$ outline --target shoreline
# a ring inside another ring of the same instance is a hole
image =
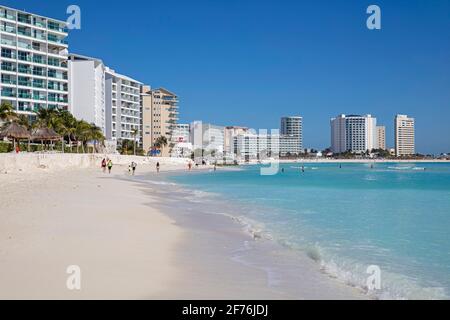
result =
[[[135,178],[128,175],[126,166],[116,166],[111,176],[93,168],[57,170],[42,169],[31,172],[24,171],[0,175],[0,184],[9,187],[0,194],[1,209],[0,244],[0,299],[65,299],[69,300],[88,299],[260,299],[264,300],[329,299],[368,299],[358,291],[338,282],[321,273],[318,266],[306,258],[293,257],[272,242],[256,241],[237,223],[228,217],[199,212],[189,215],[189,206],[176,206],[167,211],[168,195],[174,199],[184,194],[174,185],[165,185],[152,166],[141,165]],[[82,291],[69,291],[66,286],[67,266],[79,265],[82,271]],[[163,165],[167,171],[187,172],[183,165],[171,166]],[[202,208],[204,204],[199,200],[191,209]],[[281,276],[276,270],[289,270],[289,274]]]
[[[240,197],[227,188],[216,187],[213,182],[223,181],[228,184],[235,175],[226,174],[224,179],[215,179],[207,176],[191,181],[182,176],[173,180],[188,188],[198,188],[208,193],[210,188],[218,194],[211,193],[212,196],[219,199],[218,206],[222,206],[224,201],[236,200],[236,207],[232,214],[227,216],[250,227],[250,233],[259,239],[266,239],[273,240],[284,248],[297,252],[301,252],[302,256],[314,261],[316,265],[320,265],[320,271],[325,273],[329,278],[337,279],[339,283],[344,283],[348,286],[358,289],[358,293],[363,294],[365,299],[399,300],[408,299],[449,299],[439,285],[427,284],[430,280],[427,275],[416,280],[408,278],[408,273],[404,273],[401,269],[387,271],[383,272],[385,279],[382,290],[377,290],[372,293],[366,291],[366,266],[370,265],[370,260],[358,260],[348,256],[342,255],[343,259],[334,260],[333,256],[327,255],[325,250],[323,256],[320,247],[315,247],[310,243],[305,246],[297,242],[284,241],[284,235],[279,233],[284,229],[275,229],[270,226],[272,220],[259,216],[258,212],[272,215],[271,207],[259,206],[256,202],[250,201],[251,207],[244,201],[240,202]],[[349,267],[348,262],[354,263],[356,267]],[[416,168],[408,166],[412,173]],[[261,191],[256,197],[264,197]],[[248,181],[248,176],[245,176],[244,181]],[[231,191],[230,196],[224,191]],[[245,208],[250,209],[248,215]],[[250,173],[254,169],[248,168]],[[248,196],[242,198],[247,201]],[[205,185],[200,184],[203,180]],[[264,221],[270,224],[265,225]],[[278,209],[272,207],[274,211]],[[256,210],[253,209],[256,204]]]
[[[170,199],[165,198],[165,202],[156,204],[158,209],[176,221],[176,225],[187,231],[186,236],[189,240],[184,243],[184,248],[178,254],[180,265],[190,260],[194,250],[196,259],[204,262],[194,267],[200,270],[194,274],[190,273],[179,288],[181,293],[178,299],[186,299],[186,293],[191,299],[212,300],[232,299],[286,300],[366,300],[372,298],[359,289],[346,284],[323,272],[320,266],[303,252],[299,252],[283,246],[272,239],[267,239],[256,229],[247,229],[251,226],[238,217],[234,206],[227,207],[222,198],[218,204],[213,198],[211,203],[207,203],[206,199],[209,195],[197,190],[191,190],[168,181],[166,176],[181,173],[173,172],[162,175],[157,181],[146,181],[164,187],[160,192],[171,193]],[[181,213],[176,204],[189,198],[192,203],[182,205],[187,212]],[[218,213],[213,210],[217,205],[222,206]],[[193,287],[197,288],[194,296],[189,289]],[[228,209],[232,210],[233,214],[223,212]],[[192,174],[208,174],[204,171]],[[223,275],[218,279],[217,274]]]
[[[203,174],[214,169],[210,165],[188,171],[186,159],[141,158],[136,176],[129,176],[127,164],[137,158],[116,156],[112,175],[103,174],[98,166],[101,156],[79,155],[73,158],[48,155],[41,157],[48,165],[41,167],[25,162],[30,156],[19,155],[15,161],[21,165],[3,171],[0,165],[0,184],[8,187],[0,193],[0,217],[4,222],[0,229],[0,268],[5,271],[0,277],[0,298],[63,299],[237,299],[287,300],[304,299],[373,299],[364,290],[335,277],[332,273],[325,273],[322,266],[309,256],[309,252],[300,252],[270,239],[265,239],[264,230],[239,215],[239,207],[227,204],[225,198],[215,202],[201,191],[168,182],[169,175]],[[68,292],[62,283],[67,276],[62,268],[61,259],[72,264],[78,259],[88,265],[93,264],[93,274],[100,275],[96,281],[91,273],[87,278],[94,283],[95,290],[84,290],[80,292]],[[120,274],[119,283],[125,287],[117,291],[112,290],[105,276],[100,274],[100,268],[111,269],[109,276],[113,278]],[[58,280],[58,287],[50,285],[46,293],[38,293],[35,288],[46,287],[41,280],[50,282]],[[240,171],[239,167],[219,167],[218,171]],[[33,267],[36,274],[25,264],[32,258],[38,265]],[[156,175],[155,162],[161,162],[161,175]],[[138,278],[151,279],[152,283],[138,284]],[[126,264],[122,260],[136,261],[140,268]],[[84,250],[76,247],[78,238]],[[127,250],[123,247],[139,248],[138,253],[133,249]],[[28,283],[20,289],[24,277]],[[103,225],[110,229],[109,233],[104,232]],[[104,264],[114,261],[112,267]],[[95,249],[102,251],[98,257]],[[117,246],[120,254],[114,252]],[[157,258],[152,260],[150,253]]]
[[[413,163],[450,163],[450,160],[394,160],[396,159],[389,160],[385,160],[375,159],[371,160],[367,159],[368,160],[358,159],[344,159],[340,160],[334,159],[307,159],[305,160],[280,160],[280,164],[286,163],[284,164],[297,163],[312,163],[325,164],[329,163],[333,164],[346,163],[361,163],[365,164],[367,163],[371,164],[376,163],[404,163],[408,164]]]

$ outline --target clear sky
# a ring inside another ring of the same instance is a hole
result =
[[[303,115],[305,124],[304,133],[305,147],[324,148],[330,145],[329,119],[338,114],[373,114],[388,130],[388,146],[394,146],[393,124],[395,114],[402,113],[415,117],[417,122],[417,150],[423,153],[450,152],[450,0],[311,0],[305,1],[225,0],[191,1],[179,0],[130,0],[126,1],[80,0],[21,0],[9,1],[1,0],[3,5],[65,20],[67,5],[76,4],[82,8],[82,30],[70,32],[70,51],[103,59],[105,63],[117,71],[133,77],[154,87],[162,86],[177,93],[181,99],[181,122],[200,120],[221,125],[242,125],[254,128],[278,128],[281,115]],[[382,31],[369,31],[366,27],[366,8],[373,3],[382,8]]]

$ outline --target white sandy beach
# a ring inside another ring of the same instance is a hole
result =
[[[1,166],[0,183],[0,299],[365,299],[361,293],[322,274],[314,263],[306,258],[290,257],[288,252],[282,254],[273,248],[274,244],[258,244],[235,223],[226,217],[184,216],[179,212],[163,212],[157,209],[155,203],[164,201],[164,195],[159,192],[157,185],[146,185],[127,174],[127,166],[115,166],[112,175],[101,173],[98,158],[82,159],[68,155],[61,165],[61,156],[47,156],[38,163],[34,156],[21,155],[15,159],[17,165],[11,166],[11,155],[0,155],[9,166]],[[157,178],[154,161],[161,161],[162,170],[187,170],[185,161],[142,159],[137,174],[148,174],[149,179]],[[266,260],[277,261],[278,267],[288,268],[293,271],[285,276],[286,286],[272,287],[270,276],[265,267]],[[67,266],[80,266],[82,274],[80,291],[67,290]],[[257,264],[249,264],[230,257],[244,244],[254,246]],[[115,158],[115,163],[127,163],[132,158]]]

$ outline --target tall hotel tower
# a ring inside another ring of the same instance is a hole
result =
[[[0,6],[1,69],[0,74],[1,101],[10,102],[18,113],[26,114],[32,116],[41,108],[68,110],[68,50],[66,22]]]
[[[120,74],[111,69],[106,68],[105,74],[106,118],[106,138],[120,143],[125,140],[138,141],[142,146],[142,130],[141,123],[142,115],[140,94],[142,83],[129,77]]]
[[[378,148],[377,123],[377,119],[369,115],[362,116],[358,115],[341,115],[331,120],[331,129],[332,151],[335,153],[343,153],[348,151],[360,154]]]
[[[106,136],[106,86],[105,81],[107,68],[102,60],[79,55],[71,54],[69,57],[69,93],[70,111],[77,119],[81,119],[102,129],[103,134]]]
[[[298,116],[294,117],[283,117],[281,120],[281,131],[280,133],[282,142],[281,143],[283,146],[283,141],[284,139],[289,145],[288,141],[291,140],[291,147],[289,148],[292,152],[291,153],[299,154],[303,149],[303,118]],[[292,145],[292,139],[294,143]]]
[[[163,149],[163,156],[169,156],[171,153],[174,146],[177,142],[173,132],[176,130],[179,118],[179,99],[176,94],[165,89],[164,88],[152,89],[148,86],[141,86],[141,93],[142,115],[143,137],[143,147],[145,152],[148,153],[153,147],[159,137],[163,136],[167,138],[169,146]]]
[[[410,118],[406,115],[397,115],[395,119],[395,136],[396,156],[398,157],[411,155],[415,155],[415,119]]]

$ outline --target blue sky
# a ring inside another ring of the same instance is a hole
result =
[[[424,153],[450,152],[450,0],[373,0],[369,1],[351,0],[267,1],[263,0],[155,1],[111,1],[63,0],[53,1],[17,0],[0,2],[4,5],[65,20],[67,5],[76,4],[82,8],[82,30],[70,32],[70,48],[72,52],[102,58],[108,66],[155,87],[163,86],[179,94],[181,101],[181,121],[186,122],[198,120],[224,125],[243,125],[255,128],[278,128],[281,115],[303,115],[305,123],[305,147],[324,148],[330,145],[329,119],[338,114],[373,114],[388,130],[388,145],[393,146],[393,124],[395,113],[411,114],[417,120],[417,150]],[[382,31],[369,31],[366,27],[366,8],[373,3],[382,8]]]

